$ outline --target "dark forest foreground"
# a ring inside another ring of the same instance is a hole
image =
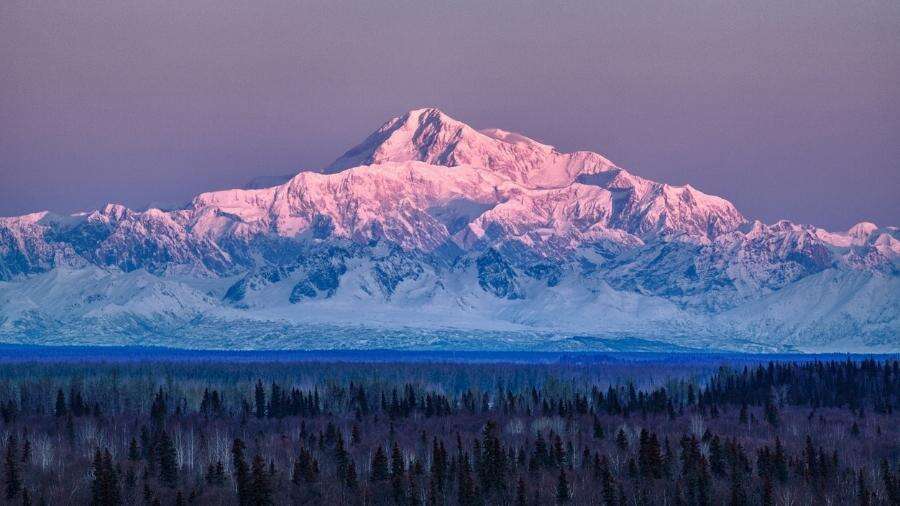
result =
[[[0,364],[0,432],[3,455],[0,500],[10,504],[245,504],[424,504],[469,505],[492,504],[705,505],[900,504],[900,416],[900,363],[895,358],[762,361],[736,357],[688,358],[601,356],[585,360],[554,357],[531,361],[497,358],[466,363],[438,357],[425,362],[377,360],[224,361],[215,358],[100,362],[85,359],[10,361]]]

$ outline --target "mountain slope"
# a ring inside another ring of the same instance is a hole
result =
[[[702,193],[691,186],[676,187],[637,177],[594,152],[565,153],[521,135],[497,129],[479,131],[434,109],[417,109],[391,120],[320,172],[302,172],[274,186],[203,193],[180,209],[136,211],[112,203],[97,211],[65,217],[42,213],[0,219],[0,340],[36,342],[140,342],[183,346],[312,347],[384,346],[577,347],[591,340],[570,340],[567,336],[631,337],[689,346],[755,350],[796,349],[898,349],[900,239],[896,228],[862,223],[845,232],[833,232],[783,221],[772,225],[747,220],[728,200]]]

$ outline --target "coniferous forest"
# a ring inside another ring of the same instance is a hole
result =
[[[895,358],[748,359],[739,357],[647,358],[609,355],[528,360],[516,355],[485,360],[430,359],[393,361],[389,359],[219,360],[212,358],[168,360],[13,360],[0,363],[1,500],[6,504],[180,505],[197,504],[272,505],[304,504],[393,505],[540,505],[544,504],[647,505],[900,505],[900,362]]]

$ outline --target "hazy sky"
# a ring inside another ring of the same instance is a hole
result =
[[[861,220],[900,226],[900,4],[897,0],[687,1],[460,1],[449,3],[385,1],[162,1],[3,0],[0,11],[0,216],[46,209],[69,212],[113,201],[133,206],[186,200],[201,191],[239,186],[251,178],[324,166],[388,119],[418,106],[436,106],[477,128],[496,127],[518,131],[564,150],[595,150],[639,175],[675,184],[687,183],[732,200],[746,215],[770,221],[783,218],[841,229]]]

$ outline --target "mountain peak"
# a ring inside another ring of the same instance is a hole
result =
[[[414,118],[430,117],[435,118],[445,118],[450,120],[455,121],[440,109],[436,107],[425,107],[423,108],[413,109],[409,111],[401,117]]]
[[[878,230],[878,226],[873,223],[864,221],[858,223],[852,227],[848,230],[848,234],[853,237],[860,238],[867,238],[869,235]]]
[[[467,125],[452,118],[439,109],[432,107],[411,110],[386,122],[362,142],[349,150],[322,171],[326,173],[335,173],[352,167],[388,162],[423,161],[439,165],[458,165],[452,161],[451,146],[465,136],[482,135]]]
[[[570,153],[562,153],[553,147],[539,142],[520,134],[498,129],[477,130],[465,123],[452,118],[438,108],[431,107],[412,110],[385,123],[362,142],[349,150],[322,171],[326,173],[336,173],[352,167],[393,162],[419,161],[440,166],[470,165],[497,173],[529,188],[558,188],[572,183],[579,175],[603,172],[617,167],[613,163],[599,154],[585,151]]]
[[[459,128],[467,125],[451,117],[439,108],[433,107],[424,107],[426,108],[413,109],[384,123],[375,133],[382,132],[414,132],[422,128],[427,125],[437,128]]]

